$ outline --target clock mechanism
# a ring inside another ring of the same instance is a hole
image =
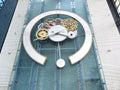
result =
[[[45,20],[44,22],[39,24],[38,27],[38,29],[36,33],[36,39],[39,40],[45,40],[49,38],[51,40],[55,42],[60,42],[66,39],[66,38],[73,39],[77,36],[77,33],[78,23],[75,19],[71,18],[61,19],[62,18],[50,19],[52,18]]]
[[[58,60],[57,60],[56,64],[59,68],[63,68],[65,65],[65,60],[61,58],[59,41],[60,42],[61,42],[65,40],[66,38],[73,39],[76,37],[77,37],[77,32],[78,24],[76,20],[72,18],[60,19],[62,18],[57,18],[53,19],[51,18],[44,21],[44,22],[39,24],[38,26],[38,30],[36,32],[36,40],[45,41],[46,39],[50,39],[51,41],[58,42],[59,54],[60,55]]]

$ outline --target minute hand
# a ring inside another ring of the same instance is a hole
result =
[[[65,33],[57,33],[58,35],[67,36],[69,35]]]

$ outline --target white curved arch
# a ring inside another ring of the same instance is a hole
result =
[[[74,64],[81,60],[88,52],[90,49],[92,42],[92,35],[89,27],[87,23],[79,16],[71,12],[62,10],[55,10],[53,11],[49,11],[41,14],[37,16],[33,19],[30,21],[25,30],[23,36],[23,41],[24,47],[29,56],[35,61],[43,65],[45,64],[46,58],[46,57],[37,52],[33,47],[31,43],[30,38],[31,31],[34,25],[41,19],[47,16],[57,14],[67,15],[72,17],[79,21],[83,27],[85,32],[85,40],[81,48],[74,54],[70,56],[69,57],[71,64]]]

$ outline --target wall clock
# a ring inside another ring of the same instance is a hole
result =
[[[73,40],[77,38],[79,36],[78,31],[78,24],[79,22],[82,26],[84,30],[85,35],[85,39],[83,44],[76,52],[69,56],[68,57],[71,64],[74,64],[80,61],[89,51],[91,47],[92,41],[92,35],[89,27],[87,23],[78,15],[74,13],[67,11],[59,10],[55,10],[53,11],[49,11],[41,14],[37,16],[30,21],[26,27],[24,32],[23,35],[23,44],[25,49],[28,54],[32,59],[40,64],[44,65],[47,61],[47,57],[36,50],[35,49],[32,44],[31,37],[31,33],[34,26],[36,24],[41,20],[44,18],[43,22],[39,23],[35,35],[36,39],[34,41],[38,40],[40,41],[44,41],[49,39],[49,40],[53,42],[58,43],[59,53],[59,58],[56,62],[57,67],[62,68],[65,66],[65,60],[62,58],[60,50],[60,43],[65,41],[66,40],[70,39]],[[51,16],[49,15],[65,15],[70,17],[68,18],[50,18],[46,18],[47,16]]]

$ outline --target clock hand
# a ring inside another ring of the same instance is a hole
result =
[[[61,58],[61,51],[59,41],[58,44],[58,48],[59,54],[59,58]]]
[[[48,35],[49,37],[52,36],[56,35],[57,34],[63,30],[58,30],[60,31],[54,32],[53,33]]]
[[[57,33],[59,34],[57,35],[68,36],[68,34],[62,33]]]

